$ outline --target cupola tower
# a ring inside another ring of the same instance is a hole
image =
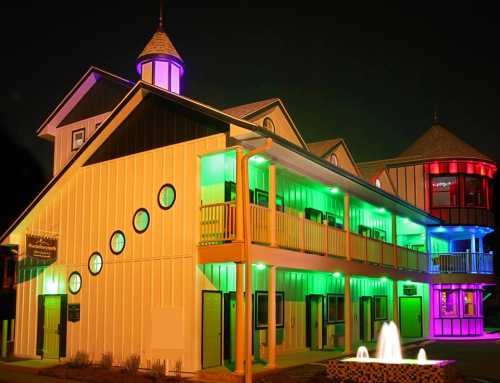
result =
[[[164,28],[163,1],[160,1],[160,15],[158,28],[137,59],[137,70],[141,78],[141,80],[177,94],[181,94],[181,81],[184,71],[184,64],[182,59],[167,35]]]

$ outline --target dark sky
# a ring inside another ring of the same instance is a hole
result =
[[[218,107],[225,107],[272,97],[281,97],[307,142],[344,136],[357,161],[384,158],[398,154],[430,126],[434,105],[438,106],[440,118],[448,128],[488,155],[500,160],[500,148],[498,144],[499,92],[498,24],[496,11],[479,4],[462,7],[458,3],[428,6],[421,2],[382,6],[380,2],[350,2],[349,6],[324,6],[332,2],[234,2],[229,3],[170,0],[166,2],[166,24],[167,32],[186,63],[184,86],[186,95]],[[49,175],[51,146],[35,136],[35,130],[91,64],[136,81],[135,59],[154,32],[158,13],[158,0],[130,2],[79,1],[63,2],[18,2],[14,5],[2,4],[0,29],[2,57],[1,125],[13,139],[25,147]]]

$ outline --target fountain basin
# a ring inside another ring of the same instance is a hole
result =
[[[431,360],[419,362],[415,359],[403,359],[396,363],[395,362],[389,363],[380,359],[374,358],[346,358],[341,360],[329,360],[327,368],[327,373],[328,377],[338,382],[357,382],[361,383],[382,382],[390,383],[394,382],[411,383],[419,382],[426,383],[451,383],[456,381],[456,374],[455,361],[449,360]]]

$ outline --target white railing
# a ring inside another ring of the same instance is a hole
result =
[[[257,205],[251,204],[250,209],[252,243],[268,245],[314,254],[342,257],[346,257],[347,250],[346,231],[334,227],[328,226],[326,222],[320,223],[305,219],[302,214],[294,214],[277,211],[275,219],[276,227],[275,243],[271,243],[271,212],[269,208]],[[350,252],[352,260],[388,267],[395,267],[408,270],[424,272],[428,272],[428,254],[420,252],[366,237],[350,232]],[[200,245],[207,245],[220,244],[234,240],[236,236],[236,208],[234,203],[225,202],[211,205],[205,205],[201,207],[201,226]],[[492,270],[492,261],[489,266]]]
[[[222,203],[201,206],[200,211],[200,244],[204,245],[211,244],[216,244],[234,240],[236,235],[236,207],[234,203],[226,202]]]
[[[493,253],[482,253],[460,252],[456,252],[454,253],[450,252],[448,253],[436,253],[432,254],[431,271],[433,273],[459,273],[482,274],[493,274]]]

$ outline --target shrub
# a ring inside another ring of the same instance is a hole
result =
[[[74,357],[70,359],[69,363],[69,367],[76,368],[85,368],[90,366],[91,364],[90,358],[88,353],[84,351],[77,351]]]
[[[103,368],[108,370],[112,368],[113,360],[113,356],[111,352],[106,352],[108,353],[103,353],[101,358],[100,365]]]
[[[177,360],[175,364],[175,370],[174,368],[175,376],[179,377],[181,376],[182,366],[182,360]]]
[[[126,359],[124,367],[126,371],[127,372],[131,374],[136,374],[138,371],[140,364],[140,355],[136,354],[132,354]]]
[[[166,372],[166,365],[164,360],[163,362],[158,359],[153,362],[150,373],[153,378],[160,378],[165,376]]]

